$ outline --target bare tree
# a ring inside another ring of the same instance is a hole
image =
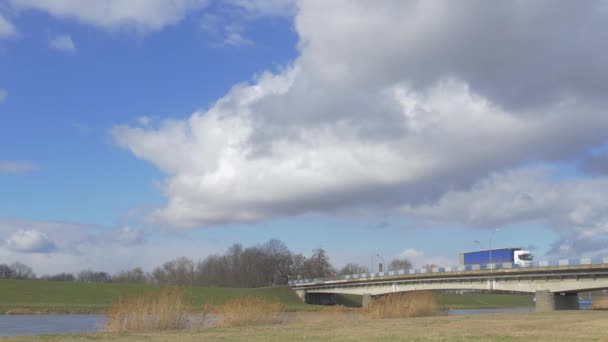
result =
[[[347,263],[338,273],[338,275],[348,275],[365,273],[369,273],[369,269],[365,266],[353,263]]]
[[[4,264],[0,264],[0,279],[13,279],[13,272],[12,268],[8,265]]]
[[[181,257],[164,263],[160,270],[155,270],[153,274],[155,274],[155,278],[158,273],[161,273],[164,281],[160,284],[165,284],[176,285],[181,286],[192,285],[194,281],[194,276],[195,266],[194,262],[190,259],[186,257]]]
[[[326,277],[335,276],[335,270],[331,264],[328,256],[323,248],[318,248],[313,250],[313,255],[304,262],[304,278],[321,278]]]
[[[389,271],[402,270],[410,269],[412,268],[412,264],[409,260],[405,259],[395,259],[390,262],[388,269]]]
[[[59,274],[51,275],[46,275],[39,278],[43,280],[56,281],[61,281],[72,282],[76,280],[75,276],[73,274],[69,273],[57,273]]]
[[[108,273],[104,272],[99,272],[88,269],[80,271],[77,275],[77,280],[80,282],[109,282],[112,280],[111,277]]]
[[[20,280],[32,279],[36,278],[35,274],[34,273],[30,267],[22,263],[18,262],[15,262],[11,264],[10,268],[11,268],[13,272],[12,277],[14,279],[22,279]]]
[[[292,254],[284,242],[277,239],[271,239],[261,247],[265,254],[266,263],[265,267],[270,278],[269,281],[269,285],[286,284],[291,274],[293,260],[292,259]]]
[[[113,276],[112,279],[113,282],[124,283],[144,283],[148,282],[148,275],[140,268],[138,267],[131,270],[122,271]]]

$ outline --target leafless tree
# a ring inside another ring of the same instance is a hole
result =
[[[73,274],[69,273],[57,273],[59,274],[50,275],[46,275],[39,278],[43,280],[56,281],[61,281],[72,282],[76,280],[76,278]]]
[[[88,269],[80,271],[77,275],[77,280],[80,282],[110,282],[112,279],[110,275],[108,273],[104,272],[99,272]]]
[[[12,268],[8,265],[4,264],[0,264],[0,279],[13,279],[13,272]]]
[[[113,276],[112,279],[113,282],[122,283],[135,283],[133,284],[142,283],[147,283],[149,280],[149,276],[140,268],[138,267],[131,270],[122,271]]]
[[[390,262],[388,269],[389,271],[402,270],[410,269],[412,268],[412,264],[409,260],[405,259],[395,259]]]
[[[323,248],[318,248],[313,250],[313,253],[311,257],[306,259],[304,263],[304,278],[320,278],[334,276],[336,275],[336,271],[331,264],[328,256]]]
[[[12,274],[13,279],[19,279],[23,280],[28,279],[32,279],[36,278],[36,277],[34,273],[30,267],[22,263],[18,262],[14,262],[10,266],[13,272],[13,276]]]
[[[365,273],[369,273],[369,269],[365,266],[353,263],[347,263],[338,273],[338,275],[348,275]]]

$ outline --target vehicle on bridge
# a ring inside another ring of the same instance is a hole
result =
[[[495,249],[460,253],[460,265],[481,265],[485,264],[508,263],[523,267],[528,267],[532,266],[533,256],[529,251],[518,248],[504,248],[500,249]]]

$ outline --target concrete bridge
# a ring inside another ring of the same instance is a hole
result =
[[[376,296],[392,293],[422,290],[477,290],[486,291],[532,293],[536,294],[536,311],[544,311],[568,309],[578,309],[578,292],[608,289],[608,257],[597,259],[564,259],[553,262],[537,262],[533,266],[524,268],[511,264],[479,265],[415,270],[406,270],[367,274],[351,275],[330,279],[299,280],[290,282],[291,287],[305,302],[313,304],[335,304],[335,294],[355,294],[363,296],[363,304],[367,305]]]

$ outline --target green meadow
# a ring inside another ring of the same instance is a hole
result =
[[[160,286],[137,284],[100,283],[87,283],[32,280],[0,280],[0,313],[101,313],[106,311],[112,303],[122,296],[157,290]],[[206,287],[187,287],[186,292],[191,301],[193,310],[199,308],[203,305],[219,305],[231,298],[251,296],[272,299],[285,305],[289,311],[312,310],[319,308],[316,306],[304,304],[287,285],[261,288],[228,288]],[[443,307],[455,309],[480,308],[504,308],[533,306],[532,296],[526,295],[482,294],[442,294],[440,298],[440,303]],[[338,295],[338,304],[348,307],[361,307],[361,296],[351,295]]]
[[[160,286],[137,284],[100,283],[86,283],[28,280],[0,280],[0,313],[101,313],[106,311],[112,303],[122,296],[157,290]],[[193,309],[200,308],[203,304],[216,305],[221,304],[230,298],[252,296],[277,300],[286,306],[288,310],[307,310],[315,306],[303,304],[291,289],[286,286],[277,286],[262,288],[225,288],[203,287],[187,287],[186,292],[191,300]]]

